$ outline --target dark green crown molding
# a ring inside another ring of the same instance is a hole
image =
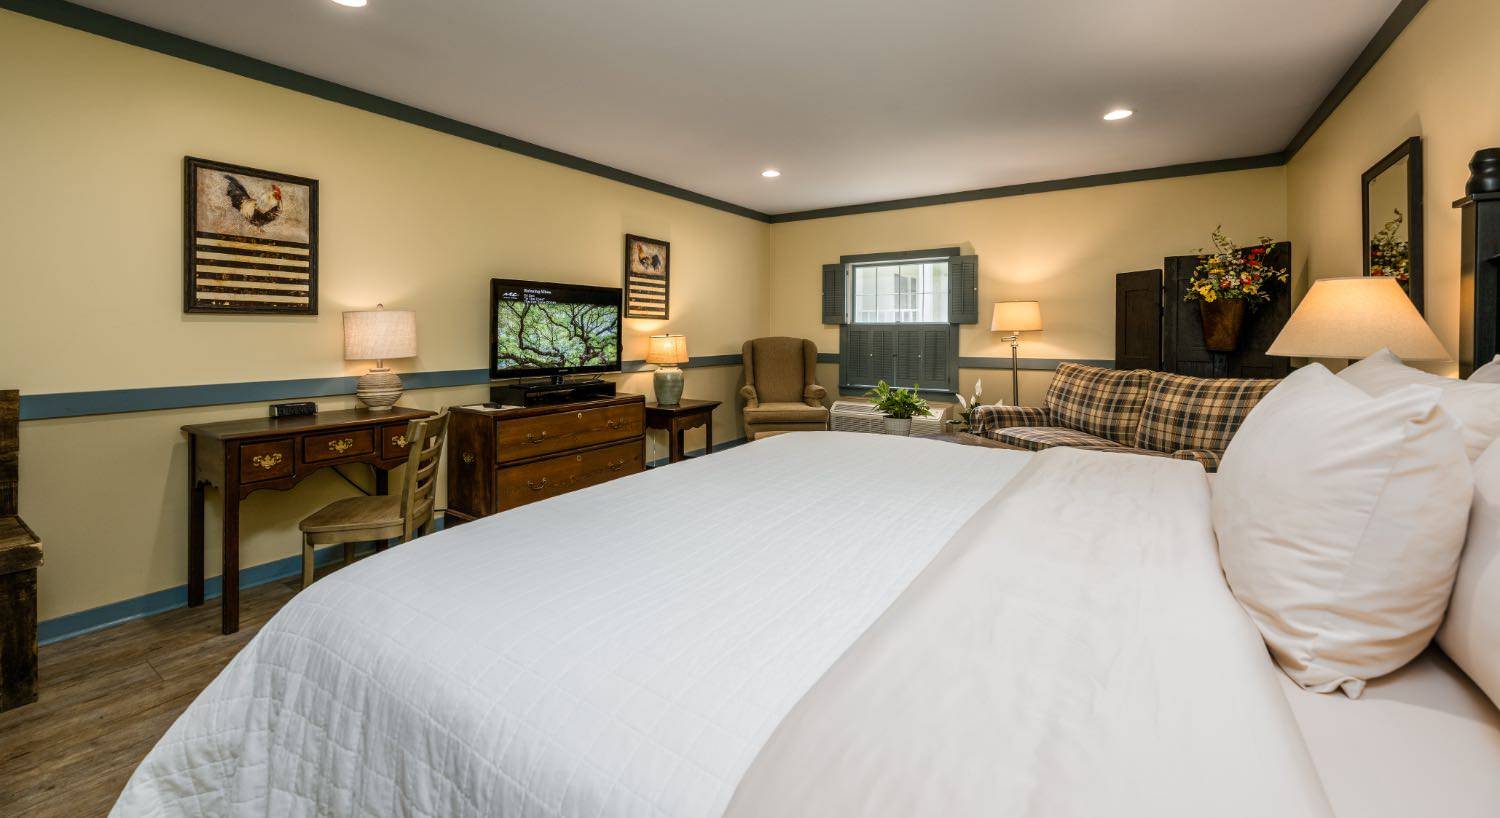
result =
[[[1285,161],[1290,161],[1368,73],[1429,0],[1402,0],[1323,101],[1283,151]]]
[[[0,0],[0,7],[111,39],[454,136],[762,222],[769,222],[769,215],[755,210],[476,126],[195,40],[61,0]]]
[[[0,0],[0,7],[20,13],[416,125],[447,134],[766,223],[781,223],[1110,185],[1286,165],[1342,103],[1429,0],[1402,0],[1342,77],[1284,149],[1276,153],[1167,166],[818,209],[772,215],[469,124],[224,49],[60,0]]]

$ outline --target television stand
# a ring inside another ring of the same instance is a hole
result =
[[[642,471],[644,467],[645,401],[641,395],[621,394],[601,399],[527,408],[485,409],[454,407],[450,409],[447,470],[448,500],[444,525],[457,524]]]
[[[509,406],[532,407],[610,398],[616,394],[615,383],[602,379],[568,382],[555,379],[547,382],[492,385],[490,392],[491,402]]]

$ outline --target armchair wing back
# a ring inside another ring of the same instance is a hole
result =
[[[810,340],[786,337],[768,337],[746,341],[742,348],[745,383],[754,392],[753,403],[805,403],[810,406],[821,406],[822,390],[820,386],[816,391],[820,393],[815,400],[809,394],[809,387],[814,387],[817,352],[815,344]]]
[[[744,419],[747,439],[754,440],[759,433],[775,431],[819,430],[827,428],[828,411],[822,404],[827,391],[815,383],[817,352],[815,344],[810,340],[785,337],[771,337],[748,340],[742,347],[744,378],[741,393],[745,400]]]

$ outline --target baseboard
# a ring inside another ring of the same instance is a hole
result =
[[[187,585],[183,584],[144,595],[49,619],[38,624],[38,642],[44,645],[61,641],[132,620],[184,607],[187,603]],[[240,586],[242,590],[298,576],[301,570],[301,554],[242,569]],[[315,557],[316,565],[323,566],[342,560],[342,545],[336,545],[317,550]],[[205,581],[205,599],[216,599],[222,596],[222,577],[214,576]],[[747,440],[741,438],[716,444],[716,452],[743,445]],[[360,543],[356,551],[360,556],[374,551],[374,542]],[[667,457],[649,462],[648,466],[653,467],[669,464]],[[440,514],[435,517],[436,529],[444,528],[444,517]],[[688,454],[703,454],[705,450],[700,448]]]
[[[57,617],[40,622],[38,626],[38,643],[44,645],[54,643],[126,622],[187,606],[187,585],[183,584],[144,595]],[[298,576],[301,571],[301,558],[300,554],[242,569],[240,586],[242,590]],[[324,566],[341,561],[343,557],[343,545],[334,545],[315,551],[315,565]],[[222,576],[214,576],[205,580],[205,600],[217,599],[222,596]],[[375,542],[358,543],[356,550],[357,557],[374,552]],[[435,529],[442,530],[444,517],[440,514],[435,517]]]
[[[744,438],[738,438],[734,440],[716,443],[714,449],[715,453],[739,446],[749,442]],[[669,458],[662,457],[645,463],[647,468],[654,468],[670,464]],[[695,457],[707,453],[705,448],[700,448],[684,453],[689,457]]]

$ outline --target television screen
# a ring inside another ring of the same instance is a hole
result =
[[[502,279],[493,279],[491,289],[491,377],[559,376],[570,373],[619,371],[621,355],[621,289]]]

